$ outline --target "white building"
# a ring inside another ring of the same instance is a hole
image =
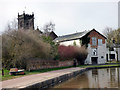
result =
[[[116,60],[120,61],[120,46],[115,46],[111,49],[113,50],[109,50],[109,48],[107,48],[107,52],[106,59],[108,61],[118,61]]]
[[[54,41],[60,44],[61,45],[69,46],[70,45],[76,45],[82,47],[80,46],[84,43],[82,42],[87,43],[88,55],[86,61],[85,59],[85,64],[102,64],[106,63],[106,52],[107,54],[106,49],[106,38],[105,36],[101,34],[97,31],[94,29],[93,30],[81,32],[76,33],[67,35],[61,36],[55,39]],[[89,38],[89,42],[88,40]]]

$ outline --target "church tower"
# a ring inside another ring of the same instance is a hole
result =
[[[19,29],[28,30],[26,29],[34,30],[34,13],[31,14],[33,15],[27,14],[26,15],[24,11],[22,15],[21,14],[20,16],[18,12],[18,29]]]

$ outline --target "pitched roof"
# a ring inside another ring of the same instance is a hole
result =
[[[92,30],[86,31],[74,33],[72,34],[60,36],[53,41],[58,42],[60,42],[74,40],[79,39],[86,35],[92,31],[94,30],[95,31],[101,35],[106,39],[106,37],[105,36],[101,34],[97,31],[94,29]]]
[[[55,33],[56,32],[52,31],[49,33],[49,35],[53,40],[58,37]]]
[[[84,32],[79,32],[72,34],[60,36],[53,41],[57,42],[67,41],[71,40],[78,39],[82,37],[88,33],[90,31],[82,31]]]

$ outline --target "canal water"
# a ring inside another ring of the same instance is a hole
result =
[[[80,75],[76,76],[76,77],[69,80],[58,85],[52,88],[120,88],[120,68],[108,68],[106,69],[95,69],[87,71]]]

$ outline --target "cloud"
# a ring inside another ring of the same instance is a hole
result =
[[[69,3],[68,0],[57,1],[55,0],[15,0],[4,0],[0,1],[0,11],[2,12],[0,15],[0,17],[2,17],[0,21],[0,31],[3,31],[5,26],[6,25],[9,20],[10,22],[13,18],[17,17],[18,11],[21,15],[25,9],[26,13],[31,14],[33,11],[35,15],[35,27],[40,26],[38,27],[43,27],[44,24],[50,21],[53,21],[56,25],[56,33],[59,35],[76,32],[76,31],[87,30],[94,28],[96,28],[99,30],[105,29],[103,28],[106,26],[111,26],[115,28],[117,27],[117,1],[119,0],[114,0],[114,1],[115,3],[112,2],[113,0],[105,0],[106,2],[98,0],[89,0],[91,1],[85,0],[69,0]],[[25,8],[26,6],[26,10]]]

